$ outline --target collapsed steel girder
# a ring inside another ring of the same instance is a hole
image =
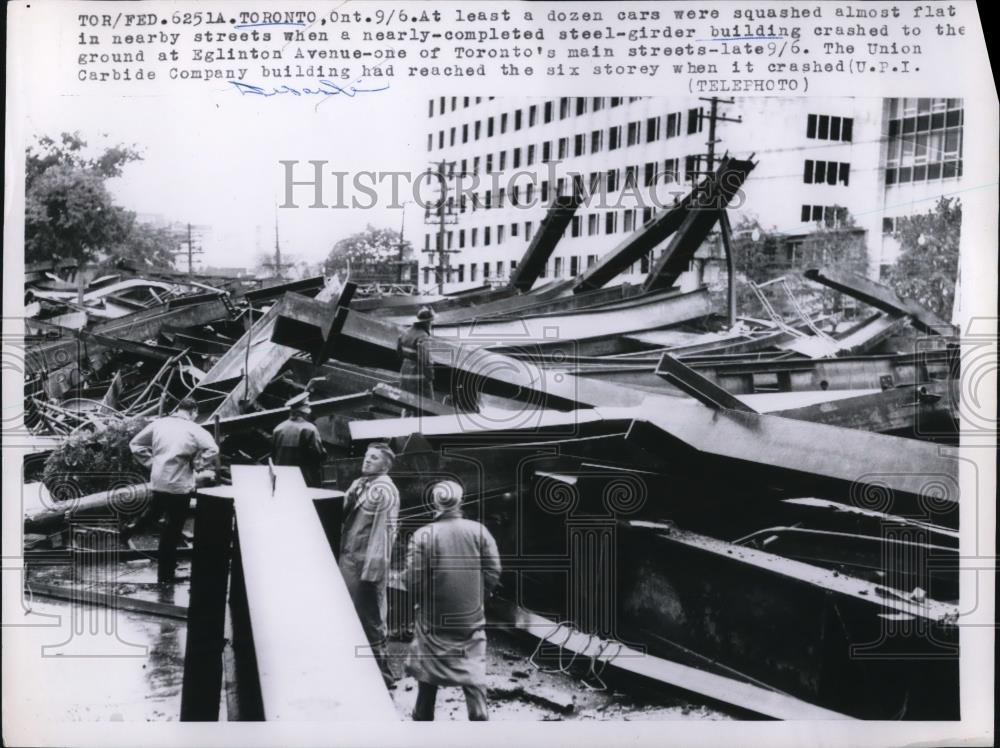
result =
[[[860,488],[870,482],[913,497],[925,492],[927,474],[954,475],[958,469],[956,461],[940,455],[937,446],[901,438],[747,412],[710,408],[696,401],[648,394],[601,382],[544,371],[527,362],[514,360],[485,350],[437,339],[432,350],[437,365],[454,368],[486,380],[485,384],[500,385],[530,403],[560,403],[593,408],[604,417],[630,418],[647,423],[661,436],[681,442],[705,454],[773,468],[791,474],[810,474]],[[343,336],[362,338],[372,345],[394,345],[394,329],[362,315],[350,313],[341,332]],[[946,497],[943,501],[957,503],[957,494]],[[429,419],[421,419],[415,430]]]
[[[486,350],[471,340],[433,338],[430,350],[435,366],[461,374],[475,387],[529,404],[534,409],[545,407],[574,410],[582,407],[615,412],[621,417],[648,423],[661,439],[676,440],[702,453],[762,466],[796,475],[810,474],[840,483],[865,485],[869,479],[908,496],[920,496],[926,489],[927,473],[953,475],[957,470],[956,460],[941,457],[936,447],[922,442],[748,412],[710,408],[697,401],[650,394],[549,369]],[[384,353],[395,353],[400,327],[342,307],[338,312],[340,340],[323,343],[327,351],[359,344]],[[957,503],[958,495],[943,500]],[[418,431],[422,422],[414,422],[414,431]]]
[[[530,291],[533,284],[540,274],[579,206],[582,200],[582,195],[558,196],[547,212],[524,254],[509,279],[508,286],[520,292]]]
[[[808,279],[822,284],[886,312],[907,315],[912,318],[914,326],[921,331],[930,334],[948,334],[954,329],[951,325],[933,312],[908,299],[903,299],[887,286],[859,275],[829,267],[805,270],[804,276]]]
[[[287,292],[292,292],[311,296],[320,291],[326,284],[325,276],[316,276],[244,292],[242,297],[249,302],[256,303],[281,296]]]
[[[957,438],[958,409],[952,398],[953,388],[949,382],[931,382],[920,386],[894,388],[879,392],[825,402],[786,410],[772,411],[772,414],[788,418],[829,424],[848,428],[885,433],[892,432],[911,432],[918,436],[939,438],[954,434]]]
[[[300,345],[307,344],[314,357],[322,354],[322,347],[315,348],[333,328],[333,318],[337,311],[340,298],[348,304],[353,291],[352,284],[341,285],[335,278],[312,299],[296,294],[287,293],[281,302],[272,306],[216,363],[189,394],[198,402],[212,402],[210,413],[201,413],[208,421],[218,416],[223,418],[240,414],[242,404],[254,401],[294,354],[298,349],[281,343],[284,335]],[[297,312],[282,319],[281,313],[290,305],[294,305]],[[223,396],[221,402],[216,403],[220,392]]]
[[[691,260],[755,165],[752,160],[724,159],[716,173],[708,175],[695,192],[683,222],[651,269],[643,286],[647,290],[672,286],[682,273],[686,271]]]
[[[664,353],[655,373],[697,400],[712,408],[724,408],[747,412],[756,412],[733,395],[679,361],[668,353]]]
[[[605,285],[679,229],[693,212],[711,214],[713,225],[718,216],[718,211],[726,206],[755,165],[751,160],[743,161],[726,157],[722,160],[716,172],[706,178],[676,206],[655,217],[602,257],[575,280],[573,287],[574,294]],[[670,274],[675,266],[681,264],[680,255],[673,261],[662,278],[672,283]],[[682,251],[689,251],[689,242],[685,240]],[[692,253],[704,238],[704,233],[697,241]],[[685,266],[690,258],[682,260]]]
[[[204,302],[172,309],[165,305],[121,317],[89,328],[86,332],[109,339],[139,342],[154,338],[166,326],[177,328],[193,327],[231,318],[231,309],[223,298],[217,297]],[[51,396],[61,396],[72,387],[79,384],[70,374],[79,367],[81,358],[110,350],[108,345],[93,339],[85,342],[74,336],[30,346],[26,352],[26,369],[29,376],[39,375],[43,370],[48,376],[47,388]],[[84,353],[79,350],[82,344]]]

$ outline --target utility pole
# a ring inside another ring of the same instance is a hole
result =
[[[283,264],[281,260],[281,256],[279,236],[279,227],[276,219],[275,224],[275,256],[274,263],[276,271],[276,274],[280,279],[281,275],[281,269]]]
[[[187,245],[188,267],[188,272],[189,276],[193,276],[193,244],[191,226],[190,221],[187,224]]]
[[[186,255],[187,259],[187,271],[189,276],[193,277],[194,273],[193,260],[195,255],[205,254],[201,246],[195,246],[194,241],[197,232],[205,228],[198,226],[193,227],[189,221],[184,228],[176,227],[171,231],[172,234],[181,246],[177,250],[173,250],[174,254],[179,254]]]
[[[719,218],[720,232],[725,253],[727,272],[727,299],[728,303],[727,316],[729,327],[735,324],[737,312],[736,308],[735,265],[732,248],[732,230],[725,205],[719,209]],[[742,123],[742,117],[731,118],[718,114],[718,107],[720,103],[730,105],[735,103],[734,99],[726,99],[722,100],[717,97],[700,99],[710,103],[710,112],[707,117],[709,124],[706,159],[706,172],[711,174],[714,170],[715,160],[715,145],[722,141],[716,137],[716,126],[718,121],[737,123]]]
[[[278,222],[276,216],[275,221],[275,241],[274,258],[272,262],[266,262],[261,264],[265,267],[271,268],[276,279],[280,280],[284,280],[283,269],[286,267],[292,267],[294,263],[288,262],[283,262],[280,247]]]
[[[399,234],[399,241],[397,247],[398,252],[397,257],[397,276],[396,280],[398,285],[402,285],[403,279],[404,251],[406,244],[404,239],[405,221],[405,206],[412,201],[407,200],[403,202],[402,207],[401,227]]]
[[[425,223],[437,223],[437,235],[436,248],[421,250],[425,253],[429,254],[435,262],[435,276],[439,294],[443,294],[443,286],[446,280],[450,280],[450,255],[459,251],[448,249],[446,245],[446,225],[457,223],[457,218],[454,214],[449,212],[447,195],[448,191],[446,180],[447,176],[446,171],[448,167],[454,168],[454,162],[447,162],[443,160],[434,164],[441,189],[440,197],[436,210],[435,220],[429,220],[429,212],[425,216]]]

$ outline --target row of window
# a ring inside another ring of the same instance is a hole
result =
[[[566,118],[572,112],[578,115],[586,114],[589,106],[590,111],[596,112],[606,108],[612,108],[622,105],[627,100],[623,97],[563,97],[558,100],[558,108],[560,120]],[[466,108],[472,105],[481,103],[483,97],[454,97],[450,98],[450,111],[456,111],[459,107]],[[445,114],[447,110],[448,97],[441,96],[437,99],[439,116]],[[428,116],[433,117],[435,113],[435,98],[428,101]],[[643,97],[634,96],[626,98],[629,103],[636,101]],[[554,107],[554,102],[547,102],[546,106],[550,107],[551,112]],[[488,97],[490,101],[496,97]]]
[[[920,182],[961,177],[963,172],[963,161],[961,159],[954,161],[938,162],[910,167],[886,168],[885,185],[890,185],[914,182]]]
[[[800,221],[805,222],[812,222],[816,223],[821,222],[828,226],[838,226],[842,225],[846,222],[848,215],[847,208],[838,206],[802,205]]]
[[[943,112],[963,109],[963,99],[932,98],[903,98],[889,100],[888,118],[893,119],[934,112]]]
[[[545,206],[553,196],[567,195],[568,179],[572,178],[575,194],[608,194],[618,191],[680,182],[681,176],[679,159],[673,158],[658,162],[650,162],[602,171],[592,171],[588,175],[574,174],[556,179],[555,195],[551,194],[550,181],[542,180],[536,194],[536,184],[532,181],[523,185],[514,184],[509,188],[500,188],[495,192],[488,189],[481,194],[463,191],[458,197],[451,195],[446,199],[444,207],[446,216],[467,212],[471,206],[471,210],[501,208],[508,204],[513,207],[534,205],[536,198]],[[685,173],[687,178],[697,175],[700,162],[698,156],[688,156],[685,160]],[[425,218],[429,219],[437,215],[437,209],[428,207],[425,211]]]
[[[851,142],[853,135],[853,118],[836,116],[809,114],[807,118],[807,124],[806,137],[812,139]]]
[[[519,131],[525,126],[532,127],[538,123],[539,105],[532,105],[524,109],[518,109],[513,114],[507,113],[437,131],[437,149],[473,142],[499,134],[505,134],[508,130]],[[624,126],[619,125],[608,128],[607,146],[608,150],[675,137],[682,134],[682,112],[676,112],[634,121]],[[686,134],[695,134],[703,129],[703,107],[688,109]],[[603,130],[595,130],[590,135],[591,153],[599,152],[604,146]],[[584,155],[587,133],[575,135],[574,144],[574,155]],[[543,124],[551,121],[551,102],[547,102],[542,109]],[[434,151],[435,135],[432,131],[427,137],[427,151]],[[563,158],[568,154],[569,137],[560,139],[567,143],[564,153],[558,157]]]
[[[454,97],[450,97],[451,107],[451,111],[455,111],[458,107],[460,101],[463,108],[467,108],[473,104],[478,104],[482,102],[483,97]],[[443,115],[446,111],[446,105],[448,97],[441,96],[439,99],[439,114]],[[428,103],[429,107],[428,117],[434,117],[435,99],[431,98]],[[489,97],[490,101],[496,97]]]
[[[566,230],[573,237],[613,234],[621,231],[627,233],[635,230],[653,217],[654,211],[652,207],[645,207],[640,213],[639,209],[609,210],[582,216],[574,216]],[[444,236],[445,248],[449,250],[505,243],[508,237],[530,241],[533,235],[534,225],[532,221],[524,221],[522,230],[522,222],[447,231]],[[425,233],[424,252],[431,252],[441,248],[437,246],[439,233]]]
[[[588,268],[597,263],[598,255],[591,254],[586,256],[576,255],[568,257],[556,257],[542,267],[539,277],[546,278],[550,277],[560,278],[577,276],[581,272],[582,262]],[[482,273],[482,280],[492,280],[497,281],[506,280],[517,267],[517,261],[512,260],[508,263],[502,261],[475,263],[468,263],[468,279],[472,283],[480,280],[480,269]],[[466,283],[466,264],[460,264],[446,269],[444,283]],[[626,275],[638,273],[647,274],[650,270],[652,259],[651,254],[646,254],[625,272]],[[433,267],[423,267],[423,284],[427,286],[436,280]]]
[[[964,111],[960,108],[950,108],[954,105],[961,105],[961,99],[904,99],[896,109],[907,116],[889,120],[885,183],[889,185],[900,183],[919,182],[958,177],[962,175],[962,155]]]
[[[804,184],[824,184],[835,185],[838,181],[845,186],[849,184],[850,164],[845,162],[838,162],[806,159],[804,166]]]
[[[941,112],[937,112],[906,117],[899,119],[891,119],[888,124],[888,136],[894,137],[935,130],[942,130],[946,128],[960,127],[963,123],[964,109]]]

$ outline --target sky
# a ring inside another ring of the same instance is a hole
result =
[[[419,101],[394,98],[387,91],[351,99],[329,100],[317,109],[309,102],[294,99],[262,103],[241,100],[239,93],[223,90],[192,99],[150,97],[139,102],[133,99],[68,97],[39,99],[28,120],[28,134],[57,136],[62,131],[79,131],[91,145],[123,143],[138,145],[144,160],[127,165],[123,176],[109,185],[122,206],[140,213],[160,215],[169,220],[213,227],[202,241],[205,263],[215,266],[251,266],[258,249],[269,252],[273,248],[275,219],[279,226],[283,251],[309,263],[324,259],[335,241],[371,225],[399,229],[403,211],[379,206],[369,210],[319,209],[304,207],[312,204],[311,188],[296,188],[297,209],[277,209],[284,200],[284,168],[278,161],[301,161],[295,179],[312,179],[310,160],[329,161],[328,171],[421,169],[425,164],[415,141],[423,135],[414,130],[412,142],[394,123],[402,116],[414,116],[421,107]],[[331,177],[324,181],[324,200],[333,204],[337,182]],[[423,221],[420,213],[410,206],[408,220]]]
[[[327,160],[327,170],[358,171],[423,170],[427,164],[422,146],[425,135],[419,116],[426,113],[427,95],[391,89],[349,97],[324,97],[321,106],[306,97],[263,97],[243,95],[227,81],[187,82],[183,96],[156,91],[149,95],[127,97],[103,92],[104,85],[76,86],[70,74],[43,52],[46,42],[24,44],[38,56],[24,61],[31,76],[22,89],[25,138],[77,130],[91,145],[136,144],[145,158],[127,166],[123,177],[108,184],[121,205],[138,213],[162,216],[166,220],[213,227],[202,241],[205,263],[215,266],[251,266],[258,251],[273,251],[275,218],[279,223],[283,251],[298,259],[316,263],[326,257],[334,242],[371,224],[399,230],[403,210],[378,206],[372,209],[276,209],[284,197],[284,169],[280,160]],[[407,223],[412,227],[423,222],[422,211],[412,204],[407,207]],[[312,177],[312,168],[303,162],[302,178]],[[308,206],[310,189],[296,192]],[[323,192],[336,189],[331,176]],[[399,127],[406,120],[413,120],[415,127]],[[372,88],[385,84],[367,82]]]

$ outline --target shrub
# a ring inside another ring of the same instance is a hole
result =
[[[72,435],[52,451],[45,464],[42,476],[42,481],[55,501],[69,500],[121,486],[148,481],[148,470],[135,461],[129,448],[129,441],[148,423],[147,419],[134,418],[121,421],[113,421],[97,432],[82,432]]]

